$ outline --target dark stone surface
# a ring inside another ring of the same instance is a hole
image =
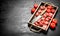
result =
[[[60,5],[60,0],[4,0],[0,0],[0,5],[1,3],[0,9],[1,7],[0,11],[1,9],[0,18],[0,26],[1,26],[0,30],[1,36],[60,36],[60,7],[59,3]],[[58,11],[55,17],[56,19],[57,17],[58,21],[57,26],[55,30],[51,30],[50,27],[47,32],[48,33],[41,32],[43,33],[35,33],[30,31],[27,25],[29,25],[27,23],[32,14],[31,15],[31,11],[30,13],[32,6],[33,8],[33,4],[36,2],[34,1],[37,1],[38,4],[42,2],[41,1],[47,2],[51,2],[57,6],[59,7]]]

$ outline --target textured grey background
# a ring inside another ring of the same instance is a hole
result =
[[[1,10],[0,8],[1,11],[0,16],[0,26],[1,26],[0,30],[1,36],[59,36],[60,34],[60,0],[0,0],[1,8],[0,6]],[[47,33],[35,33],[30,31],[27,25],[29,25],[27,23],[32,14],[31,13],[31,8],[32,8],[34,3],[36,2],[34,1],[38,1],[35,3],[39,3],[37,4],[41,3],[41,1],[47,2],[51,2],[57,6],[59,7],[58,11],[55,17],[56,18],[58,19],[58,24],[55,30],[52,30],[49,28]]]

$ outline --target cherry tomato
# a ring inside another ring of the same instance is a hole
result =
[[[44,20],[48,21],[52,18],[48,17]]]
[[[53,14],[55,11],[55,9],[50,10],[52,11]]]
[[[49,21],[49,19],[47,18],[44,20]]]
[[[48,13],[46,13],[42,16],[46,18],[48,15]]]
[[[46,12],[50,13],[52,11],[49,9],[47,9]]]
[[[48,23],[48,21],[43,21],[45,22],[43,23],[47,25]]]
[[[56,27],[55,23],[51,23],[50,26],[51,29],[54,29]]]
[[[38,6],[38,4],[36,2],[34,5],[34,8],[37,8]]]
[[[42,13],[41,12],[43,11],[39,9],[38,12]]]
[[[37,12],[36,15],[36,17],[41,13]]]
[[[31,11],[31,13],[34,13],[36,9],[34,8],[32,8]]]
[[[54,15],[51,13],[50,12],[48,16],[51,17]]]
[[[43,25],[43,21],[40,21],[39,24],[42,28]]]
[[[56,24],[57,24],[57,19],[53,19],[52,22]]]
[[[45,9],[45,6],[40,6],[40,9],[43,10]]]
[[[40,25],[36,22],[33,23],[38,26]]]
[[[51,9],[54,8],[50,5],[46,7],[49,9]]]

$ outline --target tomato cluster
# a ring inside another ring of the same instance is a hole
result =
[[[49,5],[47,8],[47,11],[46,12],[50,13],[50,12],[54,13],[55,11],[56,10],[52,8],[54,7]]]
[[[57,19],[52,19],[52,21],[50,25],[50,28],[53,29],[55,28],[57,23]]]
[[[37,17],[42,11],[43,10],[39,9],[36,14],[35,16]]]
[[[36,16],[40,15],[43,11],[43,9],[44,11],[46,7],[44,6],[40,6],[40,7],[35,16]],[[38,13],[40,14],[37,14]]]
[[[34,13],[38,6],[38,5],[39,4],[35,3],[33,8],[31,9],[31,13]],[[43,10],[47,7],[43,6],[40,6],[40,7],[36,16],[40,14],[37,14],[42,12],[42,10]]]
[[[50,14],[48,15],[51,19],[54,14],[56,10],[53,8],[54,7],[50,5],[46,8],[48,8],[46,12],[47,12]],[[57,22],[56,18],[55,20],[54,18],[50,24],[50,28],[53,29],[56,27]]]
[[[36,2],[34,5],[34,8],[31,9],[31,13],[34,13],[36,9],[38,6],[38,4]]]
[[[39,19],[33,24],[40,26],[40,27],[44,27],[45,24],[47,27],[48,22],[44,20],[46,19],[43,17]],[[37,21],[37,25],[36,23]]]

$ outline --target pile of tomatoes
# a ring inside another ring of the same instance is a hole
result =
[[[36,16],[40,15],[41,12],[47,8],[47,9],[43,15],[42,14],[42,18],[39,19],[35,22],[34,23],[35,25],[46,28],[48,27],[49,22],[54,14],[56,10],[54,8],[52,5],[48,5],[47,7],[43,5],[44,6],[40,6],[35,16],[38,17]],[[52,22],[50,24],[50,28],[53,29],[55,28],[57,23],[57,19],[52,19]],[[35,7],[31,9],[31,13],[34,13],[38,6],[39,5],[35,3],[34,6]]]

